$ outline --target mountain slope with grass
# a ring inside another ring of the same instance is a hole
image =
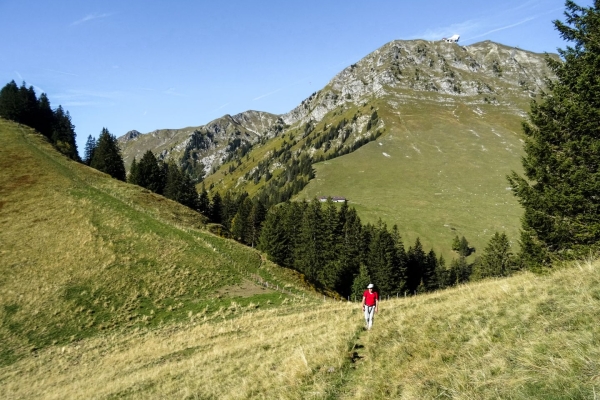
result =
[[[28,127],[0,119],[0,279],[0,364],[5,365],[53,344],[65,344],[106,332],[156,326],[193,318],[202,320],[235,313],[237,309],[254,309],[299,301],[306,292],[300,277],[263,260],[258,252],[229,240],[216,237],[207,231],[206,218],[194,211],[140,187],[123,183],[61,155],[41,136]],[[274,290],[261,287],[256,281],[269,281]]]
[[[390,42],[341,72],[321,90],[310,96],[299,106],[281,117],[286,125],[280,134],[265,143],[257,143],[244,157],[234,158],[206,178],[206,186],[222,191],[228,189],[259,195],[268,203],[276,203],[292,195],[295,200],[311,199],[317,196],[339,196],[347,198],[365,222],[374,223],[380,218],[390,226],[397,223],[406,243],[412,244],[419,236],[426,248],[433,247],[448,258],[453,256],[449,246],[456,235],[464,236],[478,249],[482,249],[495,231],[504,232],[516,243],[521,209],[509,188],[506,176],[513,171],[521,171],[522,141],[521,125],[532,99],[539,96],[544,87],[544,78],[551,75],[543,55],[487,41],[466,46],[442,42],[413,40]],[[298,165],[311,163],[316,171],[316,175],[294,173]]]
[[[0,395],[4,398],[132,398],[185,398],[228,399],[248,398],[317,399],[370,399],[374,398],[421,399],[453,398],[458,399],[546,399],[551,398],[592,399],[598,391],[600,375],[600,330],[597,321],[600,316],[600,263],[595,261],[570,266],[542,276],[525,273],[505,279],[490,280],[411,298],[383,300],[372,331],[363,330],[363,318],[357,303],[327,301],[252,312],[242,308],[228,318],[224,315],[209,321],[193,320],[154,329],[143,327],[135,331],[115,332],[64,345],[53,345],[8,366],[0,367]]]

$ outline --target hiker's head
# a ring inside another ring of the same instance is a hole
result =
[[[372,290],[373,290],[374,286],[371,282],[367,287],[367,289]]]

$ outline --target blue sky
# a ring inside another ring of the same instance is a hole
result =
[[[434,40],[460,33],[462,45],[489,40],[537,52],[554,52],[565,45],[550,21],[563,18],[564,4],[563,0],[449,1],[432,0],[412,1],[362,0],[329,1],[321,0],[287,1],[65,1],[0,0],[1,36],[0,85],[13,80],[33,85],[38,93],[46,92],[54,108],[61,105],[71,113],[81,154],[88,135],[98,136],[103,126],[118,137],[133,129],[144,133],[157,129],[202,125],[225,114],[234,114],[252,109],[280,114],[289,111],[312,93],[322,88],[335,74],[391,40],[420,38]],[[592,0],[577,3],[591,6]]]

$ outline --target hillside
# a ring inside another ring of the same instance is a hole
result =
[[[136,186],[117,181],[104,174],[68,159],[57,152],[43,137],[27,127],[0,119],[0,255],[0,365],[6,365],[48,346],[75,342],[83,338],[116,331],[129,332],[135,328],[161,326],[170,322],[193,319],[208,320],[236,314],[238,309],[258,309],[284,303],[292,304],[309,300],[310,294],[302,288],[300,277],[261,259],[261,255],[254,250],[209,233],[203,216],[181,205]],[[272,291],[254,282],[258,279],[276,285]]]
[[[451,258],[450,244],[455,235],[464,236],[478,249],[482,249],[495,231],[505,231],[514,242],[517,238],[521,209],[508,187],[506,177],[512,170],[521,171],[522,140],[521,125],[532,98],[538,96],[550,71],[541,55],[487,41],[464,47],[449,43],[415,40],[391,42],[340,72],[326,87],[310,96],[299,106],[281,117],[287,126],[281,134],[265,143],[257,144],[245,157],[228,161],[215,173],[206,178],[207,187],[213,183],[218,190],[232,189],[267,194],[305,184],[309,176],[290,177],[289,171],[305,157],[315,162],[316,176],[295,198],[308,199],[318,196],[341,196],[347,198],[366,223],[382,218],[390,226],[397,223],[408,244],[420,237],[426,248],[432,247]]]
[[[251,312],[241,309],[230,319],[196,320],[150,330],[144,327],[134,332],[117,332],[65,345],[50,346],[9,366],[0,367],[0,395],[4,398],[104,398],[192,398],[215,399],[262,398],[300,399],[370,399],[374,398],[427,399],[447,398],[460,399],[592,399],[596,395],[600,370],[600,330],[597,321],[600,316],[600,263],[594,262],[574,265],[546,276],[537,276],[527,273],[505,279],[487,281],[412,298],[383,300],[373,329],[367,332],[362,329],[363,320],[357,303],[333,302],[300,306],[294,312],[281,308]]]

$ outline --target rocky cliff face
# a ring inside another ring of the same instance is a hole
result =
[[[244,146],[250,146],[262,138],[271,127],[277,123],[278,115],[257,111],[248,111],[233,116],[227,115],[201,126],[178,129],[162,129],[143,134],[133,130],[118,138],[123,153],[125,164],[128,168],[134,157],[140,159],[147,150],[153,151],[160,159],[172,159],[191,173],[197,176],[210,173],[212,169],[217,167],[226,159],[228,154]]]
[[[180,129],[157,130],[146,134],[131,131],[119,138],[127,167],[135,156],[140,158],[147,149],[164,159],[174,159],[190,172],[200,176],[200,169],[205,174],[210,174],[235,154],[239,158],[254,144],[307,124],[313,126],[336,113],[353,112],[375,102],[382,116],[396,113],[403,104],[423,102],[468,105],[477,114],[479,105],[493,105],[502,108],[502,113],[523,117],[531,99],[539,93],[544,84],[544,78],[551,74],[542,55],[488,41],[466,46],[438,41],[413,40],[409,41],[397,40],[385,45],[340,72],[321,90],[312,94],[298,106],[282,116],[256,111],[249,111],[232,116],[226,115],[203,126]],[[369,121],[369,115],[359,113],[351,122],[352,132],[362,132]],[[378,119],[378,128],[383,129],[390,121],[383,117]],[[358,134],[350,140],[357,141],[362,138]]]
[[[356,63],[346,68],[333,78],[325,88],[309,97],[298,106],[281,117],[286,124],[305,123],[309,121],[319,121],[332,110],[343,105],[360,104],[375,98],[394,97],[393,102],[420,99],[436,99],[441,102],[463,102],[472,104],[495,103],[507,105],[516,105],[520,112],[531,97],[536,95],[544,84],[544,77],[551,74],[542,55],[488,41],[466,46],[440,41],[433,42],[421,40],[403,41],[398,39],[383,46]]]

